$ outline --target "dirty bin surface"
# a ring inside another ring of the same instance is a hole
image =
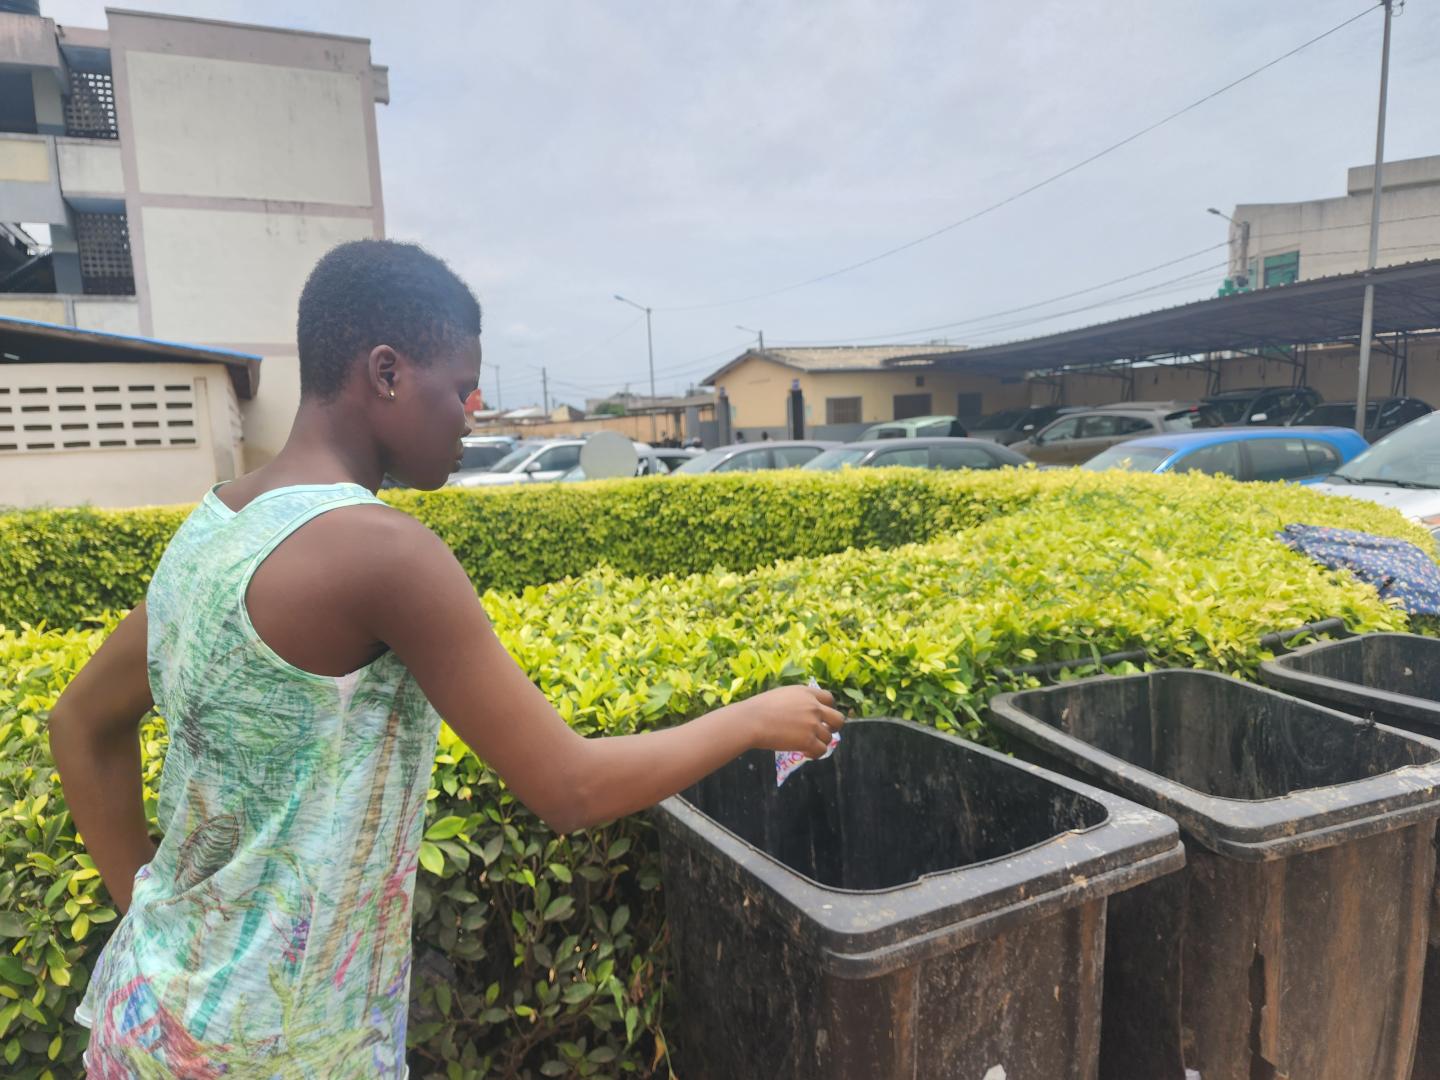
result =
[[[1388,633],[1363,635],[1335,641],[1312,644],[1262,664],[1261,679],[1273,687],[1317,703],[1432,737],[1440,737],[1440,639],[1408,634]]]
[[[991,703],[993,722],[1025,756],[1085,776],[1177,819],[1186,838],[1187,866],[1182,873],[1119,897],[1110,906],[1101,1076],[1182,1080],[1188,1066],[1207,1080],[1302,1077],[1312,1080],[1407,1080],[1414,1046],[1434,859],[1435,818],[1440,817],[1440,747],[1219,673],[1161,671],[1135,676],[1087,679],[998,697]]]
[[[832,758],[803,766],[777,790],[772,754],[748,753],[656,810],[664,852],[667,909],[679,972],[682,1030],[680,1067],[686,1076],[863,1077],[1033,1076],[1056,1080],[1095,1076],[1106,896],[1178,868],[1183,856],[1174,822],[1131,803],[910,722],[856,719]]]

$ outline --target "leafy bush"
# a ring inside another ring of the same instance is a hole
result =
[[[1156,661],[1249,674],[1264,655],[1257,642],[1264,632],[1338,615],[1354,630],[1403,628],[1405,617],[1351,577],[1325,571],[1271,539],[1291,520],[1336,525],[1429,541],[1391,511],[1291,488],[1255,488],[1200,477],[1170,478],[1024,473],[956,485],[979,503],[988,493],[1013,511],[936,542],[792,560],[744,573],[722,571],[642,580],[605,566],[557,583],[482,597],[502,640],[573,727],[585,734],[622,733],[666,724],[812,673],[863,715],[898,715],[983,739],[983,703],[1007,681],[1001,670],[1036,660],[1073,659],[1081,671],[1093,655],[1143,647]],[[412,1066],[417,1076],[642,1075],[665,1068],[664,1012],[669,976],[656,844],[641,815],[564,838],[548,832],[446,728],[437,758],[415,907],[416,964],[412,1008]],[[113,914],[72,830],[43,742],[46,711],[70,675],[104,638],[108,622],[78,631],[0,631],[0,804],[12,804],[0,821],[6,860],[0,883],[0,933],[11,946],[0,962],[0,1055],[16,1078],[74,1074],[84,1035],[66,1024]],[[158,719],[144,728],[147,793],[152,791],[165,742]]]
[[[479,589],[514,590],[586,572],[604,562],[628,574],[705,571],[718,566],[743,571],[784,558],[927,540],[1017,506],[1040,489],[1037,473],[995,475],[866,470],[843,476],[799,473],[536,485],[474,490],[448,489],[436,492],[386,491],[382,498],[431,526],[451,547]],[[123,510],[34,510],[0,514],[0,625],[77,626],[98,610],[127,610],[140,601],[166,544],[191,510],[190,506]]]

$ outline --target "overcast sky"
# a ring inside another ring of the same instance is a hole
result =
[[[653,307],[656,383],[663,394],[700,379],[754,340],[735,324],[764,330],[767,345],[944,339],[965,345],[1012,339],[1212,295],[1223,277],[1221,248],[1115,287],[1009,317],[987,317],[1188,255],[1226,239],[1226,224],[1204,208],[1344,194],[1345,168],[1373,159],[1382,17],[1379,10],[1137,141],[970,224],[864,268],[767,297],[773,292],[893,249],[1020,191],[1230,82],[1365,9],[1365,0],[1032,0],[1030,4],[954,3],[953,0],[128,0],[124,6],[370,37],[375,63],[389,65],[392,104],[377,107],[387,229],[442,255],[469,279],[484,303],[486,365],[497,368],[505,407],[538,402],[540,366],[548,366],[553,398],[574,401],[647,382],[643,315],[612,298],[618,292]],[[1440,154],[1440,2],[1410,0],[1394,23],[1386,160]],[[97,0],[42,0],[42,11],[64,24],[104,26]],[[1151,294],[1063,314],[1147,286]],[[493,404],[496,373],[482,379]]]

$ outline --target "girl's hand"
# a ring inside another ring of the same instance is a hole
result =
[[[746,700],[741,704],[752,726],[752,742],[754,747],[779,751],[797,751],[818,759],[828,750],[833,733],[842,727],[846,718],[834,708],[835,698],[826,690],[803,686],[788,686],[775,689]]]

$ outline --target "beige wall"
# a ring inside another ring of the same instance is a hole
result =
[[[80,328],[134,336],[140,335],[139,308],[133,298],[122,298],[78,297],[73,301],[74,325]]]
[[[364,112],[368,105],[358,73],[303,69],[275,64],[131,51],[126,58],[139,186],[148,193],[315,202],[367,207],[371,200]]]
[[[239,474],[240,445],[230,417],[234,411],[234,387],[223,364],[148,363],[14,364],[0,366],[0,447],[16,446],[20,449],[0,449],[0,506],[70,505],[123,506],[192,502],[211,485]],[[24,431],[24,422],[49,424],[51,431]],[[19,412],[21,400],[31,406],[45,405],[45,411]],[[86,447],[63,448],[64,441],[88,442]],[[124,443],[120,446],[100,446],[101,440]],[[55,449],[33,448],[39,443],[52,443]],[[147,439],[162,445],[142,445]]]
[[[47,138],[34,136],[0,135],[0,180],[27,183],[48,184],[52,177],[50,165],[50,147]]]
[[[309,270],[324,253],[341,242],[373,236],[372,224],[365,219],[242,210],[184,209],[147,206],[142,213],[147,270],[151,279],[151,328],[157,337],[194,343],[293,343],[298,297]]]
[[[68,321],[64,300],[27,296],[22,298],[0,296],[0,316],[33,320],[58,324],[64,324]]]
[[[806,373],[753,356],[716,381],[730,397],[733,428],[784,428],[787,422],[786,409],[792,381],[798,379],[806,404],[807,426],[814,427],[827,424],[826,398],[861,397],[862,423],[878,423],[894,419],[894,399],[896,395],[930,394],[932,411],[939,416],[954,414],[959,393],[981,393],[984,413],[1026,404],[1028,389],[1023,381],[1004,385],[999,379],[949,371],[913,369],[824,373]]]
[[[579,420],[518,424],[489,424],[475,428],[475,434],[513,434],[528,438],[577,437],[601,431],[612,431],[641,442],[671,438],[683,440],[701,435],[699,431],[686,431],[684,423],[684,413],[656,414],[653,418],[649,415],[629,415],[621,417],[596,417]],[[707,406],[702,413],[702,420],[708,420],[713,409]]]

